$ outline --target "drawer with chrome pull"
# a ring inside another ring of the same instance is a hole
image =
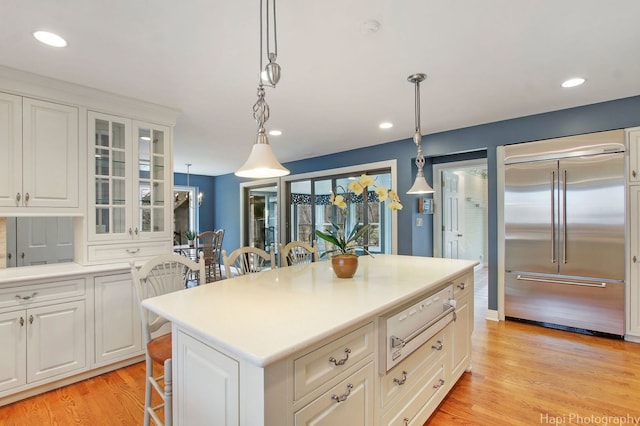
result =
[[[348,334],[306,354],[294,360],[294,400],[298,400],[310,392],[348,369],[359,361],[372,354],[374,350],[374,327],[372,322],[353,331]]]
[[[443,330],[434,336],[399,364],[385,374],[381,379],[381,405],[384,407],[400,398],[417,384],[425,380],[424,376],[429,369],[440,360],[443,354],[449,353],[451,344],[450,337],[450,326]]]
[[[453,280],[454,288],[454,298],[457,300],[462,298],[472,291],[473,287],[473,271],[466,274]]]
[[[59,281],[8,287],[0,287],[0,309],[18,306],[23,306],[36,303],[81,296],[85,294],[85,278],[75,278],[77,279],[63,280]]]

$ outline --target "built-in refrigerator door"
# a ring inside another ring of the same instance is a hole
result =
[[[560,215],[559,240],[559,273],[563,275],[596,278],[608,280],[624,280],[625,271],[624,230],[625,225],[624,164],[623,152],[610,154],[595,155],[559,160],[559,211]]]
[[[505,206],[504,210],[505,228],[505,262],[507,271],[524,271],[528,272],[554,274],[558,272],[557,258],[558,254],[558,229],[557,225],[558,213],[556,206],[558,193],[558,160],[553,160],[539,161],[505,165],[505,192],[504,196]]]

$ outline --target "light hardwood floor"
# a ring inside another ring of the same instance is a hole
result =
[[[486,272],[476,273],[475,329],[473,336],[473,371],[465,374],[428,422],[428,426],[453,425],[528,425],[562,424],[567,425],[640,424],[640,344],[588,336],[513,322],[494,322],[485,320],[487,303]],[[0,408],[0,425],[12,426],[79,425],[138,425],[142,423],[144,387],[144,363],[135,365]]]

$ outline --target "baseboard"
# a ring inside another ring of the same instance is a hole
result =
[[[627,341],[636,343],[640,343],[640,336],[632,335],[627,333],[624,338]]]
[[[44,384],[35,386],[31,385],[25,385],[18,387],[14,390],[7,391],[4,396],[0,397],[0,407],[17,401],[65,386],[84,380],[124,367],[146,360],[144,355],[139,355],[132,358],[117,362],[104,366],[85,371],[81,373],[54,381],[48,382]]]
[[[489,309],[487,312],[486,318],[487,320],[499,322],[500,321],[498,311]]]

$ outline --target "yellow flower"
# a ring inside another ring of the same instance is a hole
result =
[[[359,184],[360,184],[362,188],[369,186],[373,186],[374,184],[374,179],[366,174],[362,174],[360,178],[359,179]]]
[[[351,181],[348,185],[348,189],[352,191],[355,195],[359,195],[363,193],[364,188],[361,184],[360,181]]]
[[[347,205],[342,195],[336,195],[335,198],[333,193],[332,193],[330,198],[330,202],[338,207],[342,209],[346,209]]]
[[[393,200],[395,201],[391,201],[388,205],[389,208],[394,211],[401,210],[402,210],[403,206],[402,205],[399,201]]]
[[[380,202],[384,202],[387,199],[388,195],[388,191],[386,187],[381,185],[375,188],[375,191],[377,195]]]

